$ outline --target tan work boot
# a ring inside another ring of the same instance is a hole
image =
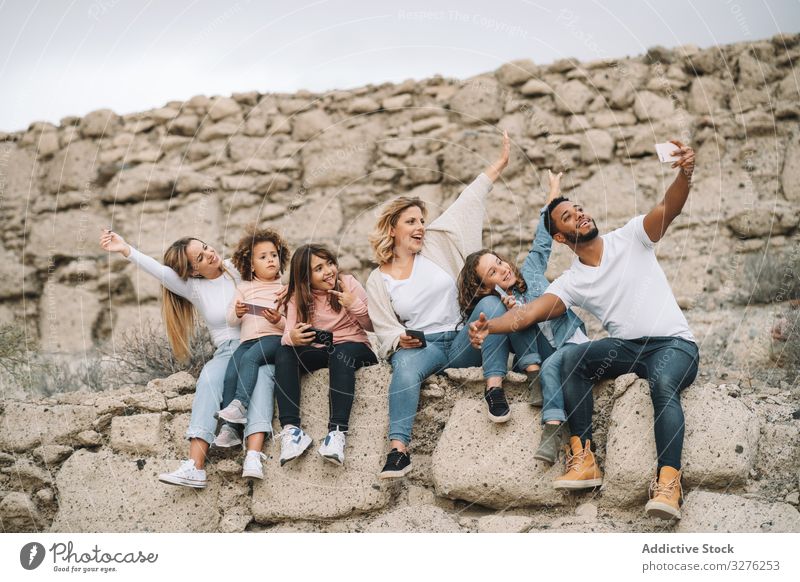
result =
[[[668,520],[681,518],[680,507],[680,503],[682,495],[681,478],[681,471],[668,466],[663,466],[657,476],[652,480],[649,491],[650,499],[646,505],[645,509],[646,515]]]
[[[581,439],[577,436],[570,436],[570,446],[567,449],[567,470],[563,475],[554,480],[553,485],[555,489],[575,490],[598,487],[602,484],[603,475],[596,463],[595,458],[590,448],[590,440],[586,441],[585,446],[581,446]]]

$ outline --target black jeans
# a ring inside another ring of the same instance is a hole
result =
[[[581,437],[582,442],[592,438],[593,382],[631,372],[648,381],[654,409],[654,428],[658,458],[658,469],[666,465],[680,470],[684,431],[684,417],[679,395],[680,391],[694,381],[698,371],[699,351],[695,343],[676,337],[646,337],[633,340],[609,338],[588,342],[569,352],[564,358],[562,372],[565,406],[572,435]]]
[[[355,373],[359,368],[377,363],[377,358],[372,350],[365,344],[358,342],[346,342],[326,348],[307,346],[281,346],[276,354],[275,393],[279,411],[279,419],[282,427],[288,424],[300,426],[300,373],[309,372],[328,367],[330,376],[329,405],[329,417],[328,430],[347,431],[355,390]]]

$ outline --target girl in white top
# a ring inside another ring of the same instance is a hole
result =
[[[212,359],[205,364],[198,379],[189,426],[186,435],[189,440],[189,459],[183,462],[176,471],[159,475],[159,480],[166,483],[204,489],[207,481],[204,465],[210,442],[222,446],[233,446],[241,442],[235,434],[221,433],[215,442],[216,420],[214,416],[219,409],[223,392],[223,381],[228,362],[239,343],[240,328],[228,325],[226,315],[241,276],[229,261],[223,261],[213,248],[196,238],[186,237],[175,241],[165,252],[163,265],[154,259],[141,253],[125,242],[121,236],[109,230],[103,230],[99,243],[105,251],[118,253],[158,280],[163,286],[163,313],[167,334],[176,357],[185,360],[189,354],[191,333],[198,318],[204,321],[217,348]],[[261,453],[266,433],[271,432],[273,397],[273,376],[271,367],[262,366],[248,415],[248,423],[245,430],[248,452],[243,473],[253,473],[261,469]]]
[[[391,202],[382,213],[370,241],[380,266],[371,273],[366,286],[369,302],[369,312],[376,335],[376,346],[380,356],[389,360],[393,367],[389,405],[391,450],[380,476],[386,478],[404,476],[412,468],[407,450],[419,399],[420,385],[425,378],[448,367],[481,366],[481,353],[470,346],[466,327],[456,331],[461,320],[456,289],[456,279],[467,255],[481,247],[485,199],[493,184],[508,163],[510,144],[506,133],[500,158],[475,179],[449,208],[429,226],[425,226],[425,204],[417,198],[401,197]],[[407,329],[423,334],[426,344],[408,334]]]

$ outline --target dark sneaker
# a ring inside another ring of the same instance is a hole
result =
[[[412,468],[410,456],[407,452],[402,452],[395,448],[388,454],[386,462],[379,476],[382,479],[397,478],[405,476]]]
[[[506,423],[510,418],[510,409],[504,393],[503,388],[495,388],[485,393],[484,398],[488,406],[488,415],[490,420],[496,423]]]

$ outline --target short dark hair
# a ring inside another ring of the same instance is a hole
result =
[[[569,201],[569,199],[563,196],[559,196],[551,201],[548,205],[544,214],[543,219],[543,223],[545,227],[550,234],[552,236],[558,232],[555,226],[555,223],[551,215],[552,211],[561,203],[565,201]]]

